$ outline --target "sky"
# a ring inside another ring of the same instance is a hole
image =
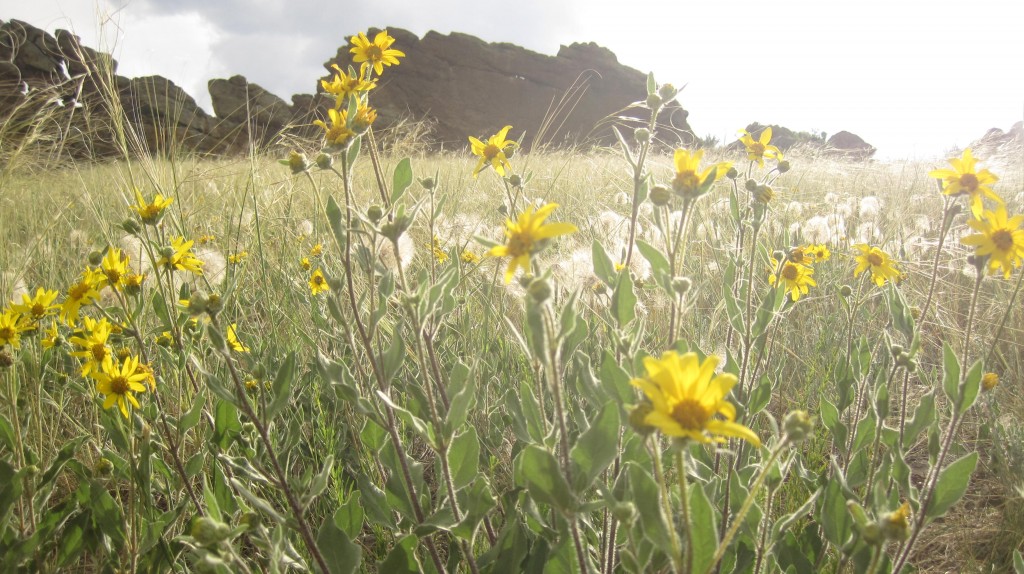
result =
[[[327,61],[349,36],[373,26],[406,28],[421,37],[428,31],[469,33],[491,42],[511,42],[544,54],[556,54],[560,45],[591,41],[613,50],[620,62],[643,72],[654,72],[657,82],[685,86],[678,99],[690,113],[689,122],[698,136],[714,136],[727,143],[749,122],[781,125],[798,131],[853,132],[878,148],[880,159],[939,159],[954,147],[967,145],[993,127],[1005,130],[1024,117],[1024,38],[1017,0],[975,0],[970,3],[941,0],[673,0],[514,0],[483,3],[463,0],[377,0],[373,2],[306,0],[0,0],[0,19],[19,19],[50,31],[63,27],[79,35],[85,44],[112,53],[119,62],[119,73],[128,77],[161,74],[185,89],[209,112],[208,80],[240,74],[289,102],[292,93],[312,93]]]

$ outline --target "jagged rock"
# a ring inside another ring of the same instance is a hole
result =
[[[513,136],[528,132],[527,145],[541,143],[579,143],[585,140],[606,144],[614,141],[610,125],[626,117],[621,123],[630,124],[629,117],[644,119],[643,113],[623,112],[633,103],[646,98],[646,75],[619,63],[611,52],[594,44],[576,44],[561,47],[557,56],[547,56],[507,43],[488,43],[471,35],[456,33],[445,35],[432,31],[420,38],[406,30],[391,28],[388,33],[396,39],[394,46],[407,54],[400,65],[387,68],[371,98],[380,115],[378,120],[385,128],[388,121],[406,117],[431,118],[434,140],[443,147],[461,149],[467,145],[467,136],[489,136],[508,123],[514,126]],[[686,113],[676,103],[660,118],[666,125],[658,134],[674,143],[691,141],[693,137],[686,120]],[[346,70],[352,61],[347,43],[325,66],[329,73],[322,79],[329,80],[334,74],[331,63]],[[371,29],[367,35],[372,38],[377,31]]]
[[[767,127],[772,127],[772,136],[770,144],[778,147],[781,151],[786,152],[796,146],[801,145],[819,147],[825,143],[824,134],[792,130],[783,126],[775,125],[763,125],[754,121],[745,128],[753,137],[756,141]],[[737,141],[728,147],[735,149],[742,149],[742,144]]]
[[[1021,147],[1024,146],[1024,121],[1018,121],[1006,132],[998,128],[992,128],[983,136],[970,144],[974,155],[980,157],[1001,156],[1020,152]]]
[[[874,155],[876,148],[867,143],[860,137],[855,134],[845,131],[841,131],[832,135],[826,142],[826,151],[833,155],[840,155],[854,159],[867,159]]]

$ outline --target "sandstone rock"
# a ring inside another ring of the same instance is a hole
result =
[[[832,135],[826,142],[826,151],[831,154],[844,156],[854,159],[867,159],[874,155],[876,148],[867,143],[860,137],[855,134],[845,131],[841,131]]]
[[[612,52],[593,44],[576,44],[561,47],[557,56],[547,56],[508,43],[489,43],[461,32],[444,35],[431,31],[421,39],[406,30],[393,28],[388,31],[396,40],[394,46],[407,54],[400,65],[387,68],[372,96],[373,105],[378,108],[381,127],[401,117],[430,117],[433,123],[433,138],[441,148],[462,149],[467,145],[467,136],[487,137],[507,125],[513,125],[512,138],[527,133],[525,145],[595,143],[608,145],[614,142],[611,124],[644,121],[644,115],[627,109],[629,105],[646,97],[646,74],[619,64]],[[693,139],[682,108],[674,104],[663,117],[665,126],[659,135],[670,140],[689,142]],[[331,63],[345,69],[352,63],[347,43],[338,49],[336,56],[324,64],[328,81],[334,74]],[[368,34],[371,38],[378,31],[371,29]]]

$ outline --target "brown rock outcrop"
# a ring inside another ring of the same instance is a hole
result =
[[[846,131],[841,131],[834,134],[827,140],[825,151],[830,154],[844,156],[853,159],[867,159],[873,156],[876,151],[875,147],[870,145],[857,135]]]
[[[646,75],[619,63],[613,53],[592,43],[562,46],[556,56],[547,56],[507,43],[489,43],[468,34],[428,32],[422,39],[405,30],[393,28],[388,31],[396,40],[394,46],[407,54],[400,65],[387,68],[372,96],[372,103],[380,112],[379,122],[406,116],[431,118],[434,139],[441,147],[461,149],[467,145],[467,136],[487,136],[510,124],[514,126],[513,136],[527,131],[527,144],[612,143],[611,120],[631,126],[645,119],[641,110],[625,110],[633,103],[646,98]],[[674,101],[659,118],[659,135],[671,144],[692,142],[693,136],[686,121],[686,112]],[[332,63],[346,70],[351,61],[347,43],[324,66],[329,72],[323,79],[330,80],[334,73]],[[370,30],[371,39],[378,30]]]

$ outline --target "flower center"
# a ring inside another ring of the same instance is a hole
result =
[[[324,284],[324,278],[318,275],[313,277],[313,281],[316,285],[320,286]]]
[[[692,191],[698,188],[700,184],[697,174],[693,171],[688,170],[686,171],[677,173],[673,181],[673,188],[678,191],[685,192]]]
[[[992,233],[991,238],[997,249],[1003,252],[1009,252],[1013,247],[1014,243],[1012,233],[1006,229],[998,229]]]
[[[69,293],[69,299],[74,300],[78,300],[83,298],[87,294],[90,289],[90,285],[84,282],[80,282],[82,283],[77,284],[70,288]]]
[[[748,151],[752,154],[756,156],[763,156],[765,149],[765,145],[759,142],[755,142],[748,146]]]
[[[98,362],[102,362],[107,354],[107,349],[105,344],[101,343],[97,343],[92,345],[91,352],[94,358]]]
[[[967,173],[961,175],[959,180],[960,186],[969,192],[973,193],[977,188],[979,184],[978,178],[975,174],[971,173]]]
[[[13,327],[4,327],[0,329],[0,340],[9,341],[14,339],[16,332]]]
[[[36,317],[41,317],[45,315],[46,310],[45,306],[40,303],[34,303],[30,309],[31,314]]]
[[[375,45],[369,45],[366,50],[366,54],[368,58],[373,61],[378,61],[383,59],[383,50],[379,46]]]
[[[697,400],[690,398],[686,398],[672,408],[672,418],[679,423],[681,427],[687,430],[698,431],[703,431],[711,414]]]
[[[791,263],[787,263],[783,268],[781,274],[784,280],[792,282],[797,280],[799,276],[799,271],[797,267]]]
[[[494,144],[488,144],[485,148],[483,153],[484,157],[488,160],[493,160],[502,151],[499,147]]]
[[[510,237],[507,248],[511,257],[518,257],[532,252],[533,240],[529,235],[523,234],[515,234]]]
[[[118,375],[110,378],[110,384],[111,394],[124,395],[131,389],[127,377],[120,375]]]
[[[874,267],[878,267],[883,265],[884,261],[881,255],[877,253],[872,252],[867,254],[866,258],[869,264]]]

